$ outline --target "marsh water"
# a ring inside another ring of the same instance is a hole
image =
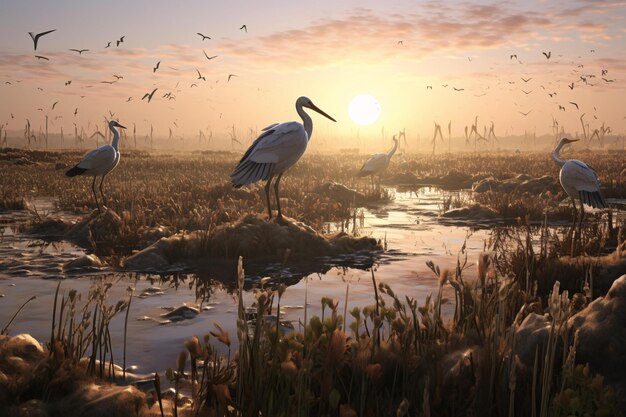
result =
[[[10,334],[28,332],[42,342],[49,338],[55,290],[60,281],[60,293],[74,289],[86,296],[90,287],[104,280],[113,283],[109,293],[110,304],[127,297],[127,287],[135,287],[135,296],[152,287],[159,287],[163,294],[133,299],[128,320],[127,365],[137,365],[139,374],[160,371],[174,365],[177,352],[183,348],[183,341],[194,335],[201,336],[215,329],[213,323],[218,323],[236,339],[237,302],[235,296],[235,263],[213,270],[191,271],[174,275],[148,275],[108,270],[65,274],[61,265],[84,254],[84,250],[64,241],[48,242],[32,236],[19,233],[19,224],[27,221],[32,212],[0,212],[0,326],[4,326],[19,307],[34,294],[37,298],[25,307],[10,328]],[[476,273],[473,264],[489,239],[491,231],[490,225],[444,222],[439,217],[443,202],[449,193],[433,188],[420,188],[415,190],[391,190],[393,197],[389,202],[364,208],[360,219],[346,227],[352,229],[356,226],[360,235],[372,236],[385,242],[386,250],[376,256],[360,255],[348,258],[311,260],[310,264],[244,264],[246,271],[246,305],[253,302],[253,289],[262,277],[269,276],[273,283],[284,282],[289,285],[281,301],[281,320],[288,320],[297,330],[304,318],[305,310],[308,316],[321,313],[321,297],[330,297],[339,300],[339,310],[343,314],[347,297],[347,309],[374,304],[372,268],[377,282],[387,283],[398,294],[415,298],[421,305],[429,294],[438,292],[438,278],[425,263],[430,260],[444,268],[454,269],[461,248],[465,246],[470,266],[463,275],[471,279]],[[196,307],[201,312],[193,318],[168,323],[162,315],[183,304]],[[124,322],[124,315],[114,317],[111,327],[116,363],[121,357]],[[40,199],[32,202],[38,214],[54,212],[54,200]],[[449,315],[453,306],[444,303],[443,311]],[[443,297],[454,297],[451,289],[446,289]],[[339,224],[328,224],[330,230],[341,229]]]

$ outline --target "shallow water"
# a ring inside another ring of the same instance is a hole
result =
[[[193,335],[201,336],[214,329],[213,322],[219,323],[236,339],[237,302],[232,293],[233,280],[213,271],[201,271],[184,275],[176,280],[144,275],[104,271],[76,274],[63,274],[62,264],[83,254],[83,250],[67,242],[46,243],[41,240],[19,234],[16,224],[25,220],[25,212],[4,213],[0,218],[0,227],[4,227],[0,241],[0,327],[4,326],[20,305],[33,295],[38,297],[24,309],[10,328],[10,334],[28,332],[41,341],[49,340],[52,308],[56,287],[61,281],[60,294],[74,288],[85,297],[90,287],[103,280],[114,282],[109,294],[110,305],[127,296],[126,288],[135,287],[135,295],[154,285],[161,287],[165,294],[144,298],[133,297],[128,323],[127,365],[137,365],[140,372],[161,371],[175,363],[176,353],[183,348],[183,341]],[[395,191],[395,197],[391,202],[364,209],[362,219],[357,220],[358,233],[386,241],[387,251],[374,260],[376,282],[388,283],[397,295],[413,297],[422,305],[427,295],[438,291],[438,279],[425,263],[430,260],[444,268],[454,269],[460,249],[465,243],[470,265],[474,263],[490,235],[490,228],[465,225],[442,224],[437,217],[444,194],[436,189],[423,188],[413,191]],[[355,258],[360,268],[333,265],[346,265],[346,260],[324,259],[325,271],[302,276],[303,271],[312,270],[305,266],[255,265],[250,269],[244,262],[244,269],[260,271],[246,276],[247,287],[252,288],[261,276],[271,276],[273,282],[283,281],[290,284],[281,301],[281,319],[290,320],[297,329],[304,317],[306,296],[308,317],[321,313],[320,298],[331,297],[339,300],[339,311],[343,314],[348,289],[347,309],[374,304],[372,274],[368,267],[372,260],[367,256]],[[162,307],[178,307],[184,303],[200,308],[201,312],[194,318],[173,323],[161,324],[165,319],[160,316],[168,311]],[[114,345],[114,359],[121,364],[124,317],[122,313],[112,321],[111,329]],[[469,267],[463,277],[474,278],[476,268]],[[443,314],[450,314],[454,306],[443,304]],[[54,208],[49,200],[40,200],[47,210]],[[247,305],[252,304],[253,292],[246,291]],[[444,297],[455,297],[448,287],[444,292]],[[329,225],[329,229],[338,229],[338,225]],[[235,274],[234,265],[228,271]]]

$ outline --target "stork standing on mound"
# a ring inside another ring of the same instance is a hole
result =
[[[580,209],[579,230],[582,225],[585,204],[596,209],[606,209],[608,206],[600,191],[600,185],[596,171],[580,160],[562,160],[559,155],[562,148],[571,143],[579,140],[575,139],[562,138],[557,146],[552,153],[552,159],[560,168],[559,180],[563,188],[572,201],[574,212],[574,226],[576,225],[577,211],[575,200],[578,199],[580,203]]]
[[[96,181],[97,177],[102,176],[99,188],[103,203],[106,207],[106,200],[103,191],[103,183],[106,175],[114,169],[119,164],[120,156],[118,145],[120,135],[117,128],[127,129],[115,120],[111,120],[108,125],[113,134],[113,138],[112,143],[101,146],[93,150],[84,156],[79,163],[66,172],[66,176],[71,177],[79,175],[93,177],[92,191],[99,211],[100,207],[98,200],[96,190]]]
[[[232,184],[236,188],[262,180],[267,180],[265,187],[269,219],[272,215],[270,200],[270,188],[273,177],[277,176],[274,187],[278,212],[277,218],[282,219],[279,195],[279,183],[284,172],[296,163],[304,153],[311,138],[313,126],[311,118],[302,108],[309,108],[335,122],[336,120],[314,105],[309,98],[303,96],[298,98],[295,105],[297,113],[301,117],[303,124],[293,121],[273,124],[263,129],[263,133],[259,136],[247,150],[230,176]]]
[[[382,174],[388,167],[391,159],[398,147],[398,141],[395,135],[393,136],[394,146],[388,153],[380,153],[372,155],[364,164],[360,170],[356,175],[358,177],[370,176],[372,183],[372,189],[374,189],[374,175],[379,175],[379,188],[382,178]]]

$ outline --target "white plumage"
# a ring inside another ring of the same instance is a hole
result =
[[[561,185],[571,199],[576,212],[575,200],[578,199],[581,203],[581,211],[584,211],[583,205],[601,209],[609,208],[602,195],[596,171],[583,162],[578,160],[561,160],[559,154],[562,148],[568,144],[577,141],[563,138],[553,152],[552,157],[555,163],[561,167],[559,177]]]
[[[113,138],[112,143],[101,146],[91,151],[84,156],[78,164],[66,172],[66,176],[71,177],[79,175],[93,177],[92,189],[96,204],[100,210],[100,206],[95,189],[96,177],[102,176],[99,188],[103,201],[106,206],[106,201],[102,189],[105,176],[114,169],[119,164],[120,156],[118,146],[120,134],[117,128],[126,128],[113,120],[108,123],[110,129],[113,133]]]
[[[265,188],[269,217],[271,219],[270,188],[273,177],[277,176],[274,186],[278,211],[278,218],[282,217],[279,198],[279,182],[284,172],[296,163],[305,152],[312,133],[312,121],[310,117],[302,108],[309,108],[323,115],[331,120],[336,120],[314,105],[311,100],[306,97],[299,97],[296,102],[296,109],[303,121],[302,125],[296,121],[273,124],[263,129],[263,133],[257,138],[245,153],[237,166],[231,174],[231,181],[234,187],[238,188],[262,180],[267,180]]]
[[[374,175],[381,175],[388,167],[392,157],[396,151],[398,146],[398,141],[395,135],[393,137],[394,145],[392,149],[386,153],[380,153],[372,155],[364,164],[360,170],[360,171],[355,175],[359,177],[372,176],[372,182]]]

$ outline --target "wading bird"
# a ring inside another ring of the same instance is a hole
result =
[[[396,151],[398,146],[398,141],[395,135],[393,136],[394,146],[388,153],[380,153],[372,155],[364,164],[360,170],[355,176],[360,177],[371,176],[372,188],[374,190],[374,175],[379,175],[379,188],[382,178],[382,174],[387,168],[393,155]]]
[[[32,39],[34,43],[34,49],[36,52],[39,38],[45,35],[53,32],[57,30],[55,29],[53,30],[51,30],[43,32],[38,34],[34,34],[33,32],[28,32]]]
[[[575,202],[577,198],[580,202],[580,212],[579,229],[582,224],[584,213],[584,205],[586,204],[591,207],[600,209],[609,208],[600,191],[600,186],[596,171],[583,162],[578,160],[562,160],[560,157],[560,152],[563,147],[579,139],[574,139],[562,138],[558,145],[553,151],[551,156],[553,160],[560,168],[559,180],[563,188],[572,201],[572,205],[574,210],[574,225],[576,224],[577,210]]]
[[[299,160],[304,153],[311,138],[313,127],[312,118],[302,109],[309,108],[335,122],[336,120],[317,107],[309,98],[302,96],[297,99],[295,104],[296,110],[303,122],[302,124],[294,121],[273,124],[263,129],[263,133],[259,136],[247,150],[230,176],[232,184],[236,188],[262,180],[266,180],[265,191],[268,208],[268,216],[271,220],[272,214],[270,200],[270,188],[273,177],[277,176],[274,187],[278,212],[277,218],[282,220],[279,195],[279,185],[282,175]]]
[[[84,156],[78,164],[66,172],[66,176],[73,177],[78,175],[89,176],[93,176],[92,191],[99,211],[100,207],[98,200],[96,190],[96,181],[97,177],[102,176],[99,188],[103,203],[106,207],[106,200],[103,191],[103,184],[106,175],[114,169],[118,165],[120,158],[120,154],[118,148],[118,144],[120,136],[119,132],[117,128],[126,128],[113,119],[108,125],[113,134],[113,138],[112,143],[101,146],[95,149]]]

